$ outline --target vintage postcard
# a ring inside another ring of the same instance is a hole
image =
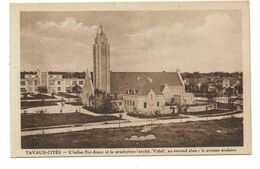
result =
[[[251,154],[250,68],[249,27],[249,1],[203,1],[201,2],[167,2],[145,3],[89,3],[33,4],[11,4],[10,18],[11,30],[11,57],[11,157],[93,156],[176,155]]]

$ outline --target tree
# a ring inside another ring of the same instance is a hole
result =
[[[94,99],[95,98],[92,94],[89,98],[89,106],[93,107]]]
[[[174,104],[175,100],[175,98],[173,96],[171,99],[171,104]]]
[[[170,109],[171,109],[173,114],[175,114],[175,108],[171,106]]]
[[[39,86],[37,89],[38,92],[41,93],[47,93],[48,91],[47,87],[43,86]]]
[[[95,95],[102,96],[106,95],[106,92],[97,88],[95,90]]]
[[[76,85],[72,87],[72,93],[80,94],[82,90],[82,88],[78,85]]]
[[[101,107],[100,107],[102,112],[107,113],[112,112],[113,107],[112,98],[110,95],[107,95],[102,97],[102,102]]]
[[[240,84],[239,84],[235,86],[235,90],[237,93],[238,94],[242,94],[243,92],[243,86]]]
[[[95,95],[93,96],[92,94],[89,98],[90,104],[96,111],[103,113],[108,113],[112,112],[119,111],[119,109],[117,105],[113,102],[113,97],[109,94],[108,94],[104,91],[97,89],[95,91]]]
[[[230,102],[232,94],[233,94],[233,90],[230,86],[229,88],[226,88],[225,93],[228,97],[228,101]]]
[[[213,97],[214,93],[213,92],[209,92],[207,95],[207,97],[210,103],[211,102],[213,101]]]

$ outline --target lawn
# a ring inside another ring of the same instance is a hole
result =
[[[43,100],[45,101],[21,101],[21,109],[25,109],[29,108],[38,107],[50,106],[57,105],[57,102],[62,102],[60,101],[49,101]]]
[[[215,114],[219,114],[227,112],[230,112],[232,110],[224,110],[213,109],[213,110],[204,111],[192,112],[188,112],[183,114],[192,115],[210,115],[213,114],[211,115]]]
[[[98,122],[114,120],[118,120],[118,117],[114,116],[93,116],[80,113],[56,113],[54,114],[22,114],[21,117],[21,125],[22,129],[27,128],[37,127],[48,126],[67,125],[70,124],[80,124],[94,122]]]
[[[210,115],[209,114],[203,115],[199,115],[199,117],[214,117],[226,115],[233,115],[243,113],[243,111],[233,111],[235,112],[230,112],[218,114],[216,114],[212,115],[214,114]]]
[[[135,117],[143,119],[151,118],[166,119],[174,119],[187,118],[185,117],[180,116],[177,114],[172,114],[174,113],[170,114],[149,114],[149,115],[138,113],[134,113],[130,112],[126,114],[133,117]]]
[[[21,100],[31,100],[46,99],[56,99],[56,97],[43,94],[37,93],[39,94],[34,94],[26,95],[21,98]]]
[[[222,109],[229,109],[233,110],[235,108],[234,105],[235,104],[227,103],[217,103],[217,108]]]
[[[149,131],[145,133],[140,132],[144,127],[128,127],[122,128],[100,129],[95,129],[83,131],[66,133],[45,135],[27,136],[22,137],[22,149],[29,148],[134,148],[141,147],[139,148],[154,147],[200,147],[223,146],[243,146],[243,118],[229,118],[231,119],[226,119],[210,121],[204,121],[190,122],[166,124],[161,124]],[[127,138],[134,136],[144,136],[152,134],[158,139],[153,140],[139,141],[124,140]]]
[[[125,111],[121,110],[122,111],[118,110],[118,111],[104,112],[105,111],[99,108],[95,108],[91,107],[83,106],[83,109],[90,111],[94,113],[101,114],[109,114],[118,113],[122,113]]]
[[[61,92],[54,95],[60,96],[66,98],[79,98],[79,96],[67,93],[65,93]]]
[[[79,102],[73,101],[75,102],[65,102],[65,104],[76,106],[82,106],[83,104]]]

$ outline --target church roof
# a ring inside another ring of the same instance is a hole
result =
[[[117,93],[118,94],[126,94],[127,90],[138,90],[137,95],[144,95],[148,94],[151,89],[155,92],[156,95],[161,95],[162,93],[162,87],[166,84],[169,86],[182,86],[181,80],[179,78],[177,73],[175,72],[111,72],[111,93],[113,94]]]

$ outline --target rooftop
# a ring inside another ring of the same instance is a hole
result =
[[[162,86],[166,84],[169,86],[182,86],[182,84],[176,72],[111,72],[111,93],[114,94],[125,94],[127,90],[131,90],[131,89],[139,91],[136,93],[139,95],[146,95],[151,89],[158,95],[162,94]]]

